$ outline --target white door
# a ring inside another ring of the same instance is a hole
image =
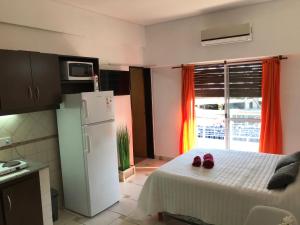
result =
[[[82,100],[82,124],[89,124],[112,120],[114,119],[114,107],[113,96],[113,92],[109,91],[105,92],[89,92],[83,93],[81,94]]]
[[[114,124],[114,122],[105,122],[107,123],[102,123],[88,126],[84,126],[84,130],[86,137],[86,165],[88,177],[90,201],[91,205],[91,217],[109,207],[115,203],[120,200],[120,190],[118,174],[118,164],[117,151],[116,134]]]

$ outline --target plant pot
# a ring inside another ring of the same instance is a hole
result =
[[[135,166],[131,166],[131,167],[123,171],[119,171],[119,181],[121,182],[125,182],[128,178],[132,176],[136,173],[135,170]]]

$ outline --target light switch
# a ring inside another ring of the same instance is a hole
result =
[[[11,137],[2,137],[4,138],[0,138],[0,147],[7,146],[11,145],[12,143]]]

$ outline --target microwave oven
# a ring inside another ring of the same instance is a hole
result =
[[[93,63],[91,62],[86,62],[68,61],[64,61],[63,63],[62,61],[61,72],[63,81],[64,80],[92,80],[93,74],[94,74],[93,67]]]

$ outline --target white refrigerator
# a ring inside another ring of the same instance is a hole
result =
[[[120,190],[118,172],[118,163],[116,133],[114,122],[114,103],[113,92],[109,91],[103,92],[91,92],[76,94],[68,94],[63,96],[63,102],[57,112],[58,131],[64,195],[65,208],[83,215],[91,217],[106,209],[115,203],[120,200]]]

